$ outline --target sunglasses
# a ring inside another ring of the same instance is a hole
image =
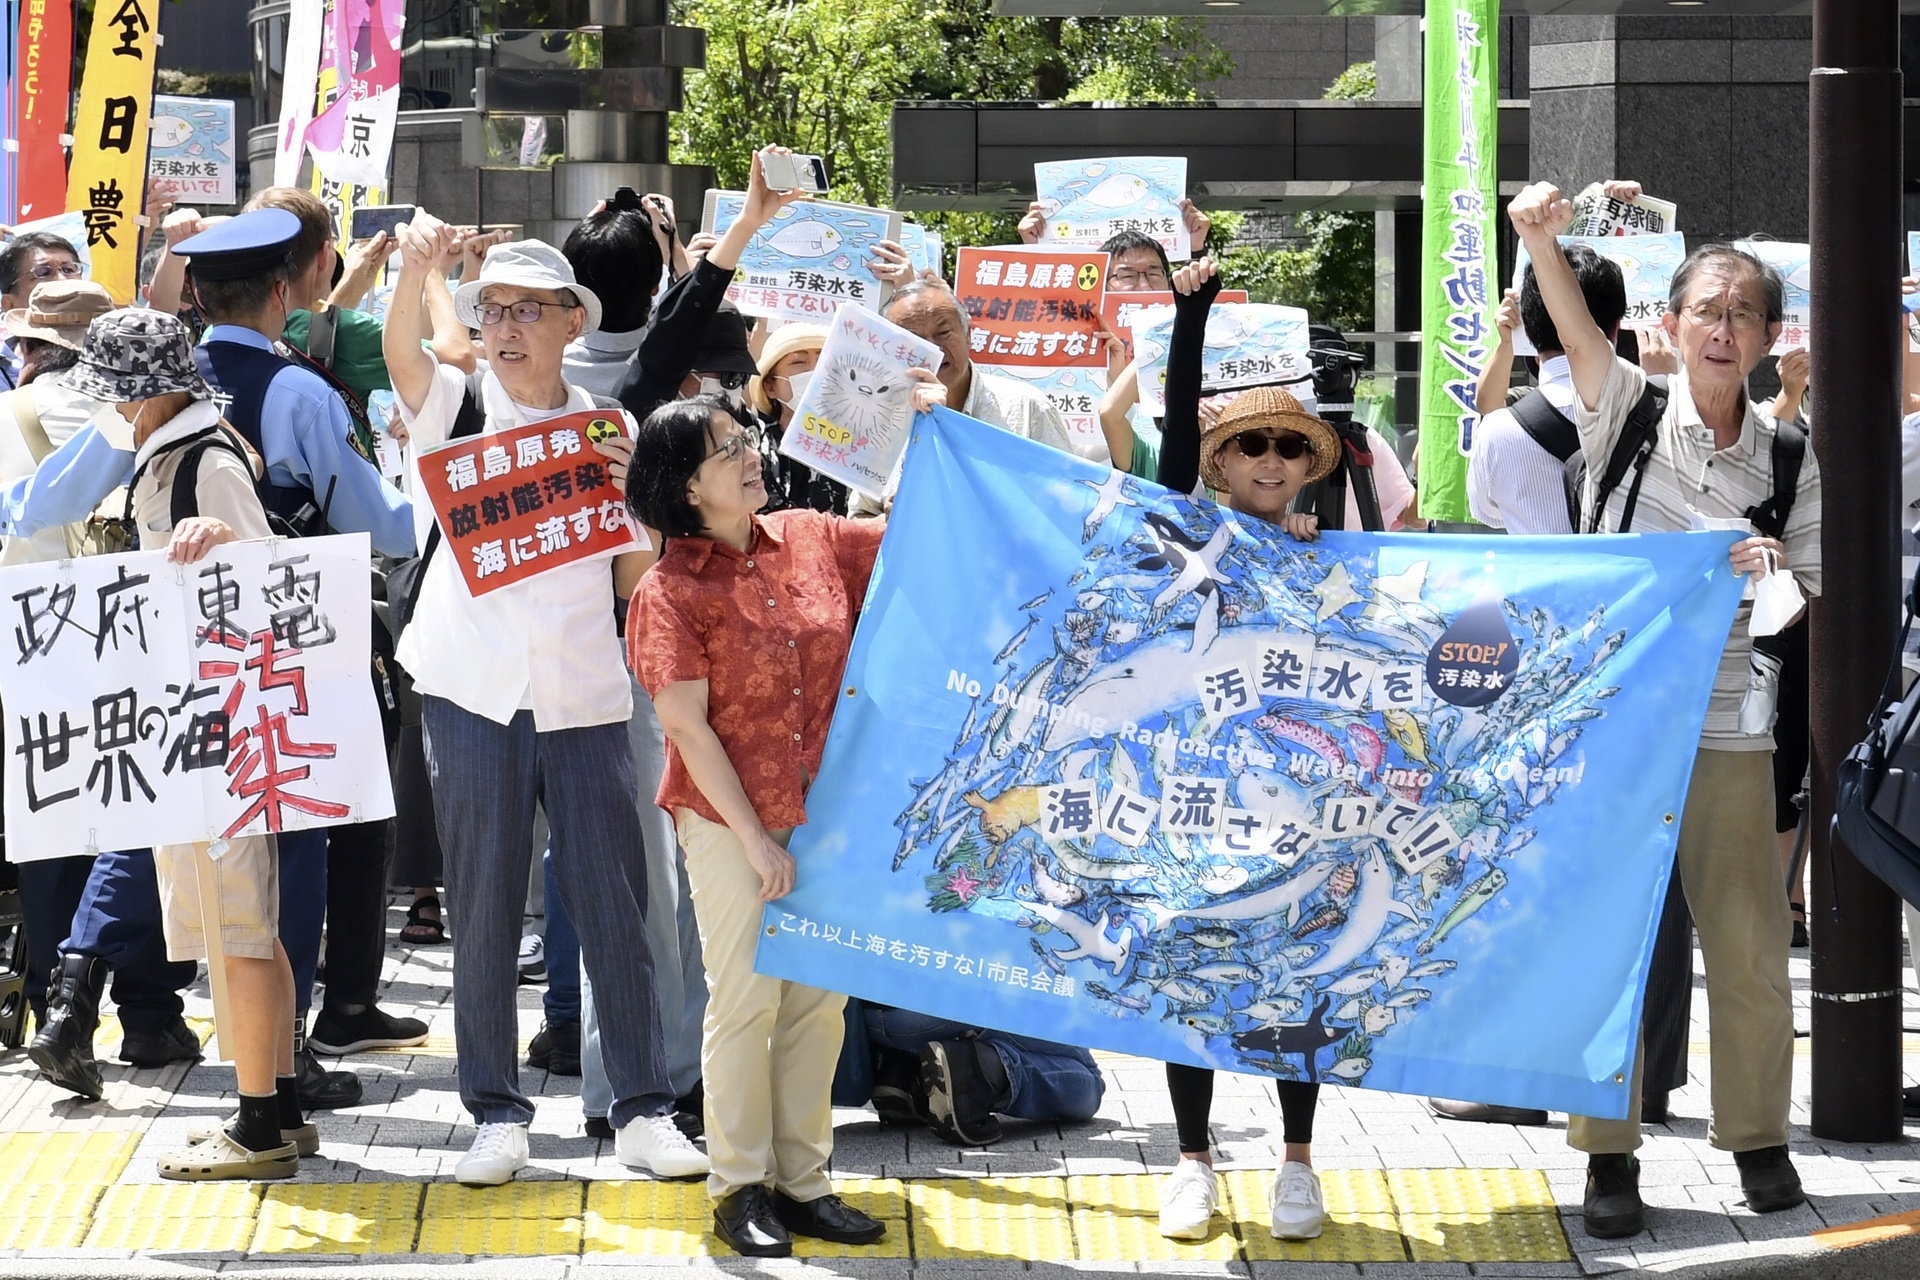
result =
[[[1309,441],[1303,436],[1294,432],[1282,432],[1277,435],[1270,436],[1257,431],[1248,431],[1232,437],[1232,442],[1244,457],[1255,459],[1265,456],[1270,446],[1282,459],[1295,460],[1306,455],[1310,449]]]

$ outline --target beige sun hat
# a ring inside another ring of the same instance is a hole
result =
[[[12,337],[42,340],[75,350],[83,349],[91,321],[115,309],[114,299],[102,285],[88,280],[53,280],[36,285],[30,294],[27,307],[8,309],[0,319]]]
[[[770,416],[774,412],[772,403],[765,390],[764,382],[784,358],[797,352],[823,349],[828,335],[826,327],[801,323],[791,323],[776,330],[767,338],[757,361],[757,373],[747,384],[746,397],[749,406],[760,414]]]
[[[1307,413],[1295,396],[1275,386],[1258,386],[1241,393],[1230,402],[1213,425],[1202,436],[1199,461],[1201,478],[1210,489],[1223,492],[1228,485],[1215,457],[1220,448],[1235,436],[1250,430],[1269,428],[1298,433],[1307,440],[1314,457],[1305,483],[1313,483],[1329,475],[1338,461],[1340,444],[1330,424]]]

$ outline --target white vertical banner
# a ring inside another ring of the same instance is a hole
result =
[[[221,546],[195,565],[170,564],[163,550],[16,566],[0,570],[0,705],[5,717],[5,818],[8,856],[17,863],[108,849],[215,841],[240,836],[377,820],[394,813],[381,724],[369,676],[371,611],[368,538],[359,534],[307,539],[268,539]]]
[[[325,0],[291,0],[287,18],[287,39],[282,62],[282,96],[275,148],[273,186],[296,186],[305,151],[307,130],[312,121],[316,104],[321,40],[326,14]]]

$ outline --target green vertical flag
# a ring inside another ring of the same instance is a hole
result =
[[[1460,522],[1471,520],[1466,493],[1467,463],[1478,415],[1475,405],[1476,386],[1498,339],[1491,318],[1499,297],[1493,220],[1497,206],[1497,0],[1427,0],[1425,30],[1425,111],[1424,214],[1421,265],[1423,296],[1419,479],[1420,513],[1423,518]]]

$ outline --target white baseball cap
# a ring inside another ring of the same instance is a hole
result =
[[[523,240],[494,245],[487,253],[477,279],[462,283],[453,295],[456,317],[470,328],[479,328],[480,293],[489,284],[503,284],[543,290],[566,290],[572,293],[587,313],[583,334],[600,328],[602,316],[601,302],[591,290],[577,283],[571,264],[559,250],[540,240]]]

